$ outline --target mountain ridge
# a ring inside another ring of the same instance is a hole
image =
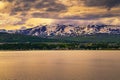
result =
[[[0,31],[1,32],[13,33],[18,34],[28,35],[42,37],[58,36],[73,36],[86,35],[101,34],[120,34],[120,26],[118,25],[103,25],[105,24],[99,25],[85,25],[87,26],[79,25],[80,26],[76,25],[67,25],[61,24],[58,24],[54,25],[39,25],[32,28],[25,29],[13,30],[9,30],[7,31],[3,29],[1,30]]]

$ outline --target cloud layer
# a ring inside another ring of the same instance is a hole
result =
[[[116,7],[120,5],[120,0],[85,0],[84,3],[85,1],[85,5],[89,6],[98,7],[104,7],[108,9],[109,10],[114,7]]]
[[[82,24],[89,23],[98,23],[115,24],[120,24],[119,18],[120,16],[120,0],[0,0],[0,28],[8,28],[12,29],[13,27],[13,25],[15,29],[20,28],[22,26],[26,26],[31,27],[29,26],[28,26],[28,22],[32,24],[31,25],[35,26],[35,22],[33,24],[33,20],[37,22],[40,23],[41,21],[45,23],[45,22],[50,24],[51,23],[78,23]],[[18,27],[19,25],[20,27]],[[42,21],[43,20],[45,21]],[[36,24],[37,26],[37,23]]]

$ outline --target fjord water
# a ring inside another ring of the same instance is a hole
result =
[[[120,80],[120,51],[0,51],[0,80]]]

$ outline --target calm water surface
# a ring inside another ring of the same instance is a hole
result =
[[[120,80],[120,51],[0,51],[0,80]]]

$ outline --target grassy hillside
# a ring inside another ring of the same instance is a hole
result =
[[[117,34],[97,34],[93,35],[87,35],[83,36],[69,37],[59,37],[61,36],[56,37],[52,37],[52,39],[56,39],[62,41],[62,40],[67,42],[71,42],[82,43],[120,43],[120,35],[119,34],[115,35]]]
[[[10,43],[15,42],[19,42],[17,43],[22,42],[54,42],[56,40],[52,39],[49,39],[41,38],[33,36],[30,36],[18,34],[12,34],[4,33],[0,33],[0,43],[3,43],[8,42],[8,43],[12,42]]]
[[[93,50],[97,50],[95,49],[100,50],[102,49],[109,50],[107,49],[112,50],[120,50],[120,35],[112,35],[104,34],[88,35],[84,36],[70,37],[63,37],[57,36],[55,37],[43,38],[32,36],[23,35],[19,34],[14,34],[0,33],[0,50],[57,50],[55,49],[62,50],[60,49],[65,50],[81,50],[85,49],[86,51],[86,49]]]
[[[60,43],[58,42],[72,43],[72,42],[75,43],[120,43],[120,35],[102,34],[89,35],[83,36],[69,37],[55,36],[56,37],[43,38],[32,36],[23,35],[19,34],[12,34],[4,33],[0,33],[0,43],[5,42],[55,42]]]

